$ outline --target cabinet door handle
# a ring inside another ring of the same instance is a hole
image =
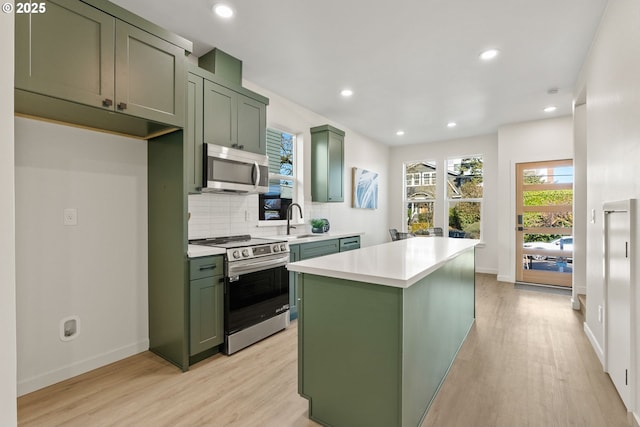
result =
[[[102,105],[105,107],[111,107],[113,105],[113,101],[110,99],[105,99],[102,101]]]
[[[125,110],[127,108],[127,104],[123,102],[121,102],[117,104],[117,108],[120,110]]]
[[[211,265],[200,266],[199,269],[200,271],[211,270],[213,270],[218,266],[215,264]]]

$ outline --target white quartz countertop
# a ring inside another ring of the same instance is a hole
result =
[[[302,232],[299,234],[283,235],[265,236],[264,238],[269,239],[286,241],[291,245],[339,238],[356,236],[360,236],[364,234],[364,232],[353,232],[332,231],[325,233],[308,233]],[[215,255],[224,255],[227,251],[221,248],[189,244],[187,254],[188,258],[194,258]],[[256,236],[260,238],[264,236]]]
[[[202,245],[195,245],[189,244],[187,254],[189,258],[194,258],[206,256],[217,255],[222,255],[226,254],[226,250],[222,248],[206,246]]]
[[[396,241],[345,252],[338,253],[287,264],[287,268],[292,271],[395,287],[407,288],[426,276],[461,253],[479,244],[478,240],[441,237],[416,237],[408,239]]]

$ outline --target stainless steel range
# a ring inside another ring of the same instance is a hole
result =
[[[257,238],[247,235],[193,240],[189,244],[212,246],[226,249],[225,262],[225,330],[224,353],[232,354],[287,327],[289,323],[289,276],[285,266],[289,260],[289,244],[285,241]]]

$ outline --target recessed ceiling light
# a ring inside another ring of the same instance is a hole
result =
[[[544,108],[544,112],[548,113],[556,111],[557,107],[555,106],[546,106],[548,107]]]
[[[231,18],[234,14],[234,13],[233,9],[229,6],[225,4],[218,3],[213,6],[213,11],[219,16],[223,18]]]
[[[353,91],[350,89],[344,89],[339,93],[344,97],[349,97],[353,95]]]
[[[447,122],[447,127],[452,128],[457,126],[457,123],[455,122],[449,122],[448,124]]]
[[[496,49],[488,49],[480,54],[480,59],[487,61],[495,58],[499,53],[500,52]]]
[[[397,136],[401,136],[405,135],[405,132],[402,130],[398,130],[396,133]]]

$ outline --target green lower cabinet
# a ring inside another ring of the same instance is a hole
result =
[[[340,252],[339,251],[339,239],[330,239],[316,242],[312,242],[300,244],[300,260],[304,260],[321,256]]]
[[[223,303],[224,293],[224,286],[221,275],[210,278],[194,280],[190,282],[190,355],[193,356],[199,353],[207,350],[219,345],[223,342],[223,312],[221,309]]]
[[[360,236],[355,236],[351,237],[341,238],[339,242],[339,251],[342,252],[358,249],[360,248]]]
[[[222,273],[223,264],[222,257],[203,257],[191,259],[190,264],[190,325],[189,353],[192,357],[212,349],[216,349],[224,341],[223,331],[224,277]]]
[[[298,273],[294,272],[289,272],[289,294],[290,316],[290,320],[295,320],[298,316]],[[290,262],[295,262],[300,260],[300,245],[290,245]]]

